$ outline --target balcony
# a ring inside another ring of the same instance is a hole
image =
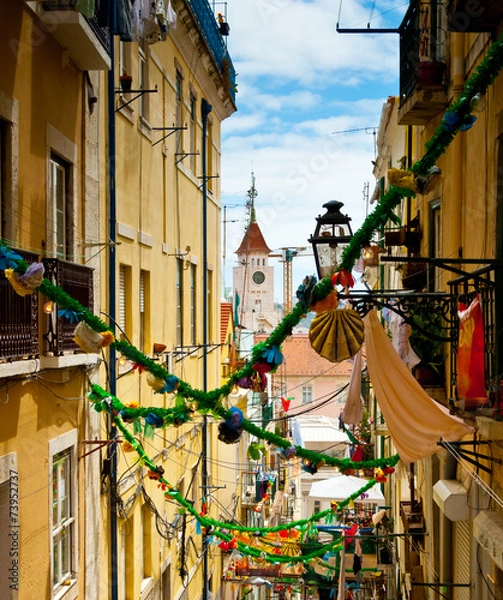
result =
[[[0,360],[8,362],[21,359],[34,357],[38,355],[38,293],[22,297],[15,292],[6,278],[3,272],[0,272],[0,296],[2,300],[0,304]],[[37,261],[37,255],[15,249],[15,251],[25,259],[30,264]]]
[[[38,13],[46,29],[59,43],[62,47],[68,51],[72,59],[81,70],[109,70],[111,65],[110,54],[110,36],[107,24],[107,14],[99,13],[99,8],[95,8],[94,16],[89,18],[75,9],[77,0],[44,0]],[[108,3],[103,4],[108,7]]]
[[[93,270],[86,266],[57,259],[44,259],[45,275],[55,285],[61,288],[68,294],[86,308],[93,311]],[[48,316],[47,331],[44,336],[45,344],[44,351],[54,356],[60,356],[66,352],[79,353],[80,349],[73,340],[76,323],[72,323],[65,317],[58,317],[56,310]]]
[[[400,106],[398,115],[399,125],[424,125],[446,109],[448,102],[446,77],[445,50],[444,45],[446,37],[441,27],[444,16],[441,11],[442,7],[435,2],[425,3],[413,0],[399,28],[400,36]]]
[[[502,345],[498,331],[501,331],[501,317],[498,308],[503,286],[502,269],[494,266],[485,266],[467,275],[458,277],[449,281],[450,293],[454,302],[461,301],[468,306],[478,293],[483,311],[484,345],[485,384],[488,395],[487,407],[489,414],[499,419],[503,413],[503,379],[501,375]],[[450,358],[451,382],[450,398],[456,398],[456,390],[455,386],[458,370],[457,360],[458,356],[459,335],[457,313],[453,308],[452,312],[457,316],[453,325]]]
[[[219,79],[217,86],[221,92],[222,99],[225,103],[229,98],[232,104],[230,108],[233,113],[235,109],[235,81],[236,73],[228,52],[225,42],[214,14],[209,4],[208,0],[178,0],[174,6],[176,12],[182,19],[189,30],[194,30],[194,24],[197,24],[197,28],[219,72],[212,71],[209,67],[210,74]]]
[[[471,0],[450,0],[447,7],[448,25],[448,30],[454,32],[471,33],[486,32],[495,33],[499,25],[503,19],[503,7],[501,3],[494,0],[479,0],[475,3]]]

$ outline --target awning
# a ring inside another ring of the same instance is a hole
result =
[[[366,485],[369,480],[347,475],[341,475],[327,479],[314,482],[309,493],[310,497],[340,501],[346,500],[350,496]],[[380,489],[378,483],[371,488],[365,491],[364,496],[360,501],[369,503],[380,504],[384,501],[384,497]]]

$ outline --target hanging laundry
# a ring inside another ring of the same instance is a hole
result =
[[[144,42],[151,44],[166,40],[170,29],[176,28],[177,17],[170,0],[132,0],[132,35],[133,41]]]
[[[117,16],[116,33],[122,42],[129,42],[133,41],[133,33],[132,26],[133,10],[131,0],[118,0],[117,5]]]
[[[342,412],[342,421],[346,424],[357,424],[361,421],[362,417],[361,381],[361,368],[362,360],[361,347],[354,357],[353,362],[353,367],[349,384],[346,404]]]
[[[411,347],[409,340],[411,333],[411,326],[404,321],[403,317],[390,309],[389,314],[388,322],[392,340],[393,346],[399,355],[408,368],[411,369],[419,363],[420,359]]]
[[[371,381],[375,392],[376,398],[395,446],[403,462],[410,463],[438,452],[438,441],[442,438],[447,441],[456,441],[465,435],[472,433],[475,429],[459,418],[450,414],[448,410],[430,397],[416,380],[400,358],[379,321],[375,311],[370,311],[364,319],[365,329],[366,359]]]
[[[256,476],[256,502],[260,502],[263,500],[267,493],[268,488],[270,484],[269,479],[266,474],[262,472],[258,472]]]

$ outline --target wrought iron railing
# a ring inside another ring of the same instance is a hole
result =
[[[111,55],[110,40],[110,35],[108,25],[108,2],[98,0],[95,4],[94,15],[91,17],[84,16],[90,27],[109,56]],[[43,5],[44,10],[51,11],[76,11],[77,0],[44,0]]]
[[[0,359],[8,361],[32,357],[38,355],[38,294],[36,293],[22,297],[15,292],[6,278],[2,270],[0,276]],[[29,264],[37,261],[37,254],[16,250]]]
[[[445,39],[445,33],[443,33],[443,5],[435,0],[428,2],[417,0],[412,0],[399,29],[400,39],[400,99],[402,103],[411,95],[419,81],[422,71],[421,67],[426,63],[438,65],[444,58],[445,51],[443,47]],[[443,70],[439,77],[443,78]]]
[[[225,43],[220,32],[219,27],[214,14],[207,0],[187,0],[188,3],[204,37],[209,49],[228,84],[228,90],[234,102],[235,100],[235,70],[231,60]]]
[[[45,270],[45,275],[55,285],[61,288],[84,307],[93,310],[93,269],[80,264],[68,262],[57,259],[43,259]],[[64,316],[57,316],[57,305],[54,312],[49,315],[47,332],[43,335],[46,343],[46,351],[58,356],[66,352],[78,352],[79,348],[73,340],[76,323]]]
[[[469,305],[478,294],[480,299],[484,332],[485,364],[486,389],[488,393],[488,403],[499,415],[503,414],[503,373],[499,373],[498,359],[498,342],[497,305],[496,301],[498,269],[493,266],[486,266],[465,276],[458,277],[449,282],[453,304],[451,313],[457,316],[458,302]],[[456,398],[456,382],[458,369],[457,360],[459,340],[459,320],[457,320],[456,326],[452,328],[451,341],[450,369],[451,373],[451,397]]]

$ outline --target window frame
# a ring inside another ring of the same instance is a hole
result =
[[[59,162],[66,170],[66,234],[66,243],[65,260],[75,261],[77,246],[76,247],[78,215],[77,209],[78,203],[78,170],[76,166],[78,162],[78,156],[77,145],[63,135],[48,122],[47,129],[47,152],[46,156],[47,174],[46,191],[47,205],[46,212],[47,216],[46,243],[48,257],[57,258],[63,258],[57,251],[56,229],[54,200],[52,190],[52,160]]]
[[[191,338],[191,345],[194,346],[197,344],[197,265],[191,262],[190,267],[190,282],[191,304],[191,314],[190,318],[191,322],[190,332]]]
[[[183,115],[183,73],[178,69],[176,70],[175,87],[175,113],[176,141],[176,147],[179,152],[183,152],[183,133],[182,129]]]
[[[51,589],[51,598],[58,600],[62,597],[66,600],[72,600],[77,597],[78,591],[77,581],[78,577],[78,477],[77,446],[77,430],[73,429],[66,433],[49,441],[49,459],[48,463],[49,491],[51,498],[49,505],[49,518],[50,528],[49,545]],[[68,477],[66,483],[68,487],[68,514],[63,521],[54,522],[54,469],[56,462],[61,457],[67,459],[69,464]],[[54,570],[55,554],[55,537],[59,536],[64,529],[70,529],[68,547],[70,555],[68,559],[69,570],[60,573],[57,582]]]
[[[301,388],[301,403],[302,405],[309,404],[313,402],[313,386],[311,385],[303,385]]]
[[[3,221],[3,227],[0,225],[0,234],[3,239],[7,239],[13,241],[17,239],[18,229],[17,217],[18,211],[18,194],[19,172],[18,166],[19,158],[19,110],[18,101],[10,97],[0,90],[0,118],[5,124],[5,143],[4,170],[3,195],[0,200],[4,208],[3,213],[0,217]]]
[[[176,331],[176,345],[179,347],[183,347],[183,337],[184,333],[183,322],[184,309],[183,302],[184,287],[183,282],[183,258],[176,258],[176,286],[175,284],[176,291],[176,325],[175,323]]]
[[[149,69],[149,44],[143,41],[138,48],[138,89],[143,90],[150,90],[150,85],[149,80],[150,76]],[[139,95],[139,116],[145,123],[149,123],[150,114],[149,93]]]

